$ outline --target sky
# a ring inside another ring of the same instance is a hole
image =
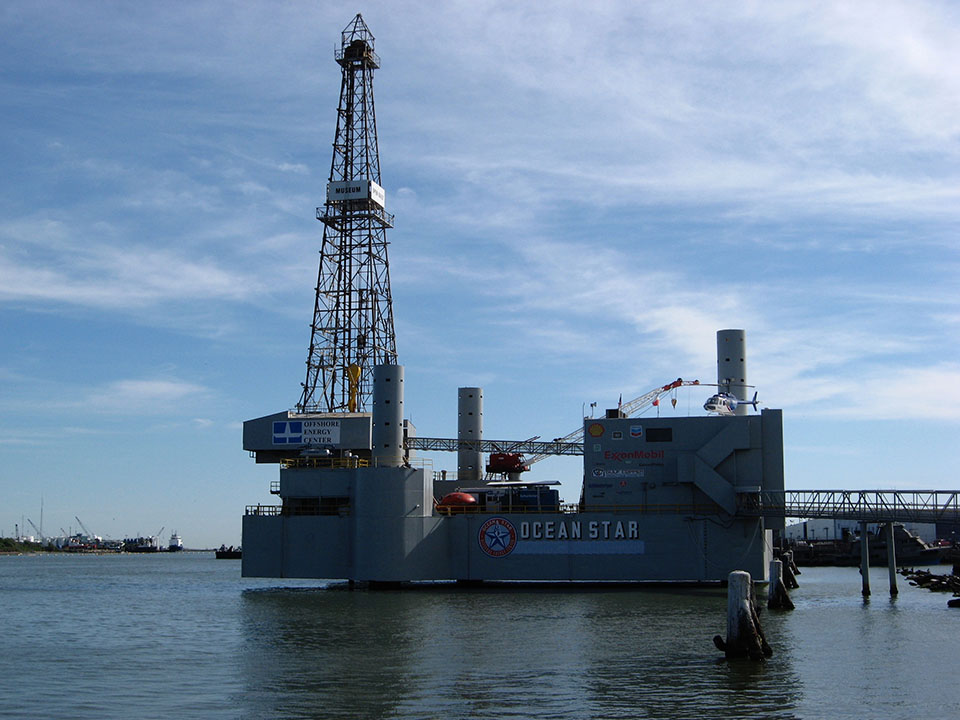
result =
[[[255,464],[241,446],[242,421],[294,407],[304,378],[322,229],[314,217],[328,180],[341,74],[333,56],[342,31],[359,11],[373,33],[381,64],[374,81],[383,187],[396,226],[388,235],[399,361],[406,367],[406,409],[420,436],[455,437],[458,386],[484,387],[484,436],[493,439],[553,438],[574,430],[595,401],[599,412],[678,378],[716,381],[716,330],[742,327],[747,333],[748,375],[764,407],[783,408],[787,489],[957,489],[960,364],[960,4],[952,2],[495,2],[482,0],[335,2],[57,2],[8,0],[0,8],[0,536],[29,518],[51,535],[83,525],[105,538],[179,531],[187,548],[239,544],[244,506],[277,503],[268,490],[277,466]],[[532,477],[561,480],[568,501],[579,497],[581,459],[555,457],[537,465]],[[661,414],[700,415],[709,389],[679,390],[677,407],[662,403]],[[435,454],[434,469],[456,469],[456,454]]]

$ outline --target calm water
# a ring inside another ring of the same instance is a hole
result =
[[[354,591],[302,581],[240,579],[238,563],[193,553],[149,556],[0,556],[0,717],[31,718],[692,718],[775,717],[783,718],[952,717],[960,716],[960,610],[946,608],[948,596],[913,588],[900,578],[900,597],[892,602],[886,592],[886,570],[873,570],[874,598],[864,604],[856,568],[806,569],[792,595],[798,609],[790,613],[762,612],[762,624],[775,653],[767,663],[726,662],[712,644],[712,635],[725,633],[725,591],[460,591],[452,589],[399,592]]]

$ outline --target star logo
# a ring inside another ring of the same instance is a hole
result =
[[[303,421],[275,421],[273,424],[273,444],[302,444]]]
[[[492,557],[503,557],[511,553],[516,545],[517,539],[517,534],[515,529],[509,521],[503,518],[496,517],[485,521],[478,532],[478,541],[482,551]]]

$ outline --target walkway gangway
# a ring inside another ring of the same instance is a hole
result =
[[[738,514],[776,518],[818,518],[851,520],[870,523],[915,522],[919,523],[960,522],[960,490],[785,490],[738,494]]]
[[[413,437],[406,439],[404,444],[407,449],[414,449],[424,451],[436,451],[455,452],[459,450],[466,450],[487,453],[518,453],[525,454],[530,453],[548,455],[571,455],[578,456],[583,455],[583,442],[568,442],[559,439],[555,441],[547,441],[529,440],[523,441],[475,439],[466,440],[453,438],[441,438]]]
[[[582,426],[567,434],[551,441],[540,441],[538,436],[524,441],[413,437],[405,439],[405,447],[410,450],[455,452],[460,450],[487,453],[517,453],[529,456],[525,461],[525,465],[531,465],[547,457],[559,455],[583,455],[583,444],[584,430]],[[647,406],[658,402],[660,397],[680,387],[701,385],[699,380],[687,381],[679,378],[670,383],[656,388],[637,398],[619,404],[619,411],[622,417],[631,417]]]

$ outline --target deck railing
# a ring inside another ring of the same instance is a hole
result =
[[[345,516],[350,514],[350,505],[343,505],[335,507],[303,506],[294,506],[285,508],[281,505],[247,505],[245,509],[245,515],[252,516],[268,517],[317,516]]]
[[[775,491],[739,494],[737,512],[739,516],[844,519],[875,523],[898,522],[960,522],[960,491],[833,490]],[[457,506],[437,508],[440,514],[568,514],[581,512],[618,514],[629,513],[658,515],[669,514],[705,515],[718,513],[717,505],[709,503],[671,503],[632,505],[583,505],[578,504],[490,506]],[[281,505],[247,505],[246,515],[275,516],[285,514]],[[288,510],[287,514],[312,514]]]
[[[441,515],[472,514],[523,515],[544,514],[602,513],[617,514],[625,513],[659,515],[698,515],[715,514],[718,506],[711,504],[681,504],[613,505],[592,505],[581,507],[576,504],[514,506],[495,508],[490,508],[471,506],[459,506],[437,507],[436,511]],[[246,505],[245,515],[261,516],[328,515],[332,512],[320,512],[320,508],[288,508],[284,511],[283,505]],[[338,509],[340,514],[349,514],[349,506],[342,506]]]
[[[587,505],[571,504],[549,505],[517,505],[495,508],[488,506],[453,506],[437,507],[437,512],[444,515],[459,514],[504,514],[508,515],[598,513],[620,514],[624,513],[662,515],[695,515],[716,514],[719,508],[713,503],[702,504],[688,503],[669,503],[667,504],[618,505]]]
[[[297,457],[295,458],[288,458],[281,461],[281,468],[296,468],[301,469],[305,468],[344,469],[362,468],[370,466],[370,461],[366,459],[353,457],[348,458],[338,457]]]

